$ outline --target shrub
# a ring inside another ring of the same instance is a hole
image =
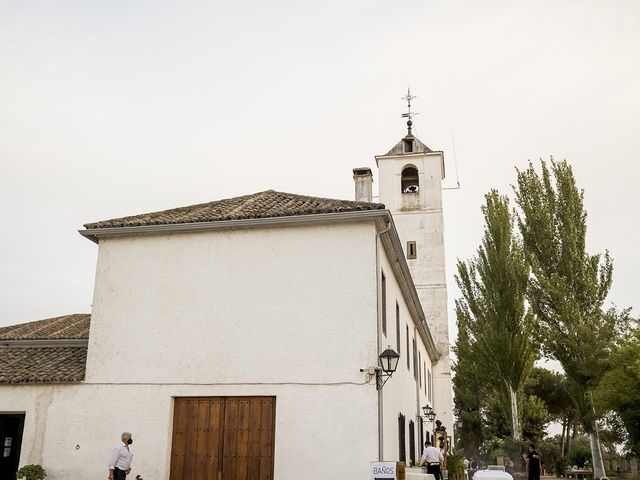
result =
[[[554,461],[553,468],[554,472],[557,477],[562,477],[566,474],[566,470],[568,465],[567,458],[563,456],[561,456]]]
[[[464,464],[463,459],[461,456],[454,454],[447,454],[447,469],[450,479],[462,479],[464,476]]]
[[[43,480],[47,475],[45,469],[41,465],[31,464],[22,467],[17,471],[16,475],[17,479],[34,480]]]

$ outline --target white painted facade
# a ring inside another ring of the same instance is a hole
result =
[[[402,348],[399,369],[379,393],[372,378],[359,370],[376,363],[380,348],[395,344],[395,301],[399,306],[405,336],[407,325],[426,368],[431,369],[431,360],[421,335],[415,331],[417,297],[413,298],[399,265],[403,262],[399,244],[391,241],[395,231],[378,235],[385,226],[380,217],[290,226],[211,230],[203,232],[111,237],[100,239],[85,383],[78,385],[38,386],[0,386],[0,412],[25,412],[21,464],[39,463],[45,466],[51,479],[93,478],[106,473],[106,461],[122,430],[134,432],[134,473],[153,479],[169,479],[173,398],[183,396],[276,396],[275,479],[299,479],[301,470],[309,480],[326,478],[328,472],[316,466],[329,465],[346,478],[367,478],[369,461],[379,459],[379,399],[382,403],[383,459],[398,460],[398,413],[413,421],[425,399],[406,363],[406,342]],[[387,299],[387,336],[378,338],[381,269],[385,272]]]

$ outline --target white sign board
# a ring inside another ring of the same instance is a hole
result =
[[[371,480],[389,480],[387,479],[397,480],[396,462],[370,462]]]

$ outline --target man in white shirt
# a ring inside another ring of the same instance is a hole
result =
[[[125,480],[127,475],[130,473],[133,454],[131,453],[129,445],[133,444],[132,434],[128,432],[124,432],[121,436],[122,441],[117,447],[113,449],[111,457],[108,466],[109,471],[108,478],[110,480]]]
[[[422,456],[420,461],[420,465],[427,464],[427,472],[434,475],[435,480],[440,480],[441,476],[441,472],[440,467],[444,460],[442,452],[437,448],[431,445],[430,441],[428,439],[425,443],[425,448]]]

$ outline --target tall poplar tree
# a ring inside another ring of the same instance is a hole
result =
[[[531,163],[526,170],[518,172],[515,190],[517,204],[520,208],[518,223],[528,260],[532,270],[532,278],[528,291],[528,299],[540,325],[539,334],[544,354],[561,362],[570,384],[570,392],[584,429],[590,436],[595,479],[605,475],[596,425],[591,392],[603,374],[604,364],[602,360],[608,355],[624,322],[624,315],[619,315],[613,310],[603,311],[603,304],[611,286],[613,266],[608,253],[591,255],[586,252],[586,212],[583,205],[583,191],[577,188],[571,167],[566,161],[556,162],[552,159],[550,167],[542,160],[540,175]]]
[[[535,325],[534,315],[527,309],[525,298],[530,273],[521,244],[514,235],[512,218],[508,198],[493,190],[484,197],[486,202],[482,209],[485,220],[484,236],[475,256],[466,262],[458,261],[456,280],[463,297],[456,300],[456,313],[459,330],[467,342],[464,360],[474,362],[477,374],[486,382],[492,383],[496,392],[500,392],[507,411],[511,413],[512,437],[518,441],[521,437],[521,416],[518,411],[519,397],[538,354],[537,344],[532,340],[532,331]]]

